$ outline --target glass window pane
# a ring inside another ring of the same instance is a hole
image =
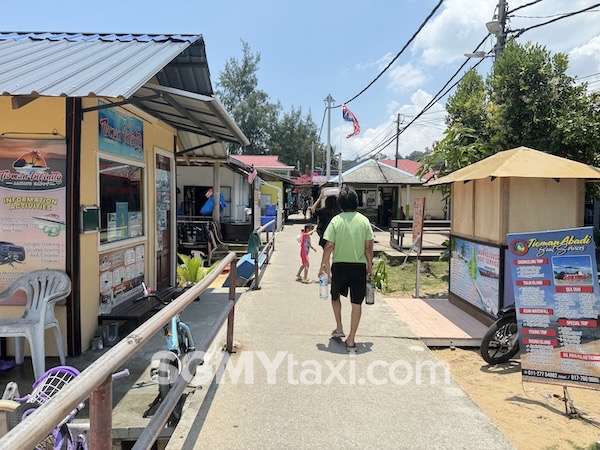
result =
[[[140,236],[144,234],[143,225],[143,200],[142,196],[143,176],[143,168],[136,166],[104,159],[100,159],[100,209],[101,213],[100,230],[100,243],[108,243]]]

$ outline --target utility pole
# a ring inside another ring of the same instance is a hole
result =
[[[342,185],[342,171],[343,167],[342,160],[342,154],[340,151],[339,155],[338,166],[338,185],[341,189]]]
[[[311,145],[311,174],[314,173],[315,166],[314,155],[314,142],[312,142]]]
[[[327,102],[328,127],[327,134],[326,162],[326,176],[327,182],[331,177],[331,148],[330,144],[331,136],[331,105],[334,101],[334,100],[329,93],[324,101]]]
[[[506,30],[507,8],[507,0],[499,0],[498,6],[498,22],[500,26],[500,32],[496,36],[497,40],[496,44],[494,48],[494,53],[496,60],[505,46],[506,38]]]
[[[400,122],[400,118],[401,114],[399,113],[398,112],[396,122],[397,126],[396,135],[396,143],[395,162],[395,167],[398,168],[399,152],[399,140]]]

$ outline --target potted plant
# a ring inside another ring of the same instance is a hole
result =
[[[177,254],[182,263],[177,268],[177,285],[181,288],[188,287],[202,280],[214,267],[216,263],[209,267],[204,267],[202,258],[179,253]]]

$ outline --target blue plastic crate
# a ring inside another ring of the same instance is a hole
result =
[[[275,219],[275,217],[271,216],[261,216],[261,225],[265,225]],[[269,231],[269,232],[273,232],[275,227],[276,219],[275,222],[270,226],[265,229]]]

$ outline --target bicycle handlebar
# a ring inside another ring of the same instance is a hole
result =
[[[112,380],[114,381],[123,378],[127,377],[131,374],[130,373],[129,369],[126,368],[118,372],[113,373],[112,376]]]
[[[148,293],[146,294],[145,294],[141,297],[134,300],[133,303],[137,303],[137,302],[152,298],[156,299],[157,300],[162,304],[164,305],[168,305],[169,303],[161,298],[158,294],[154,293]]]

